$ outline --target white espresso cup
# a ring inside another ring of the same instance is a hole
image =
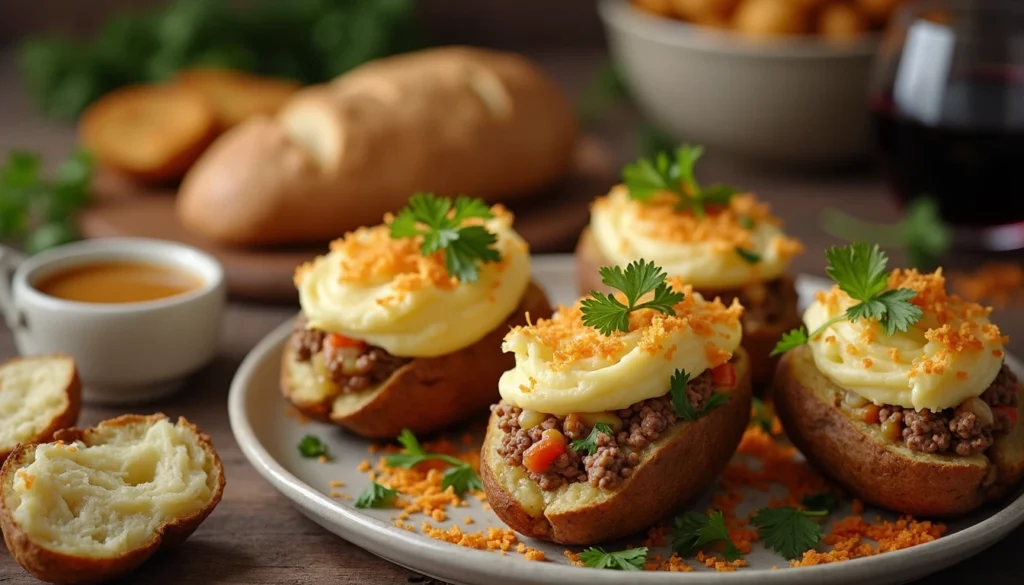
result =
[[[0,263],[4,278],[0,279],[0,300],[7,323],[13,332],[18,350],[22,355],[65,354],[74,357],[83,385],[83,399],[87,402],[106,404],[140,403],[168,395],[179,388],[186,377],[211,362],[216,356],[226,295],[223,267],[213,257],[192,247],[169,241],[140,238],[108,238],[73,243],[48,250],[26,259],[14,250],[2,248]],[[179,294],[154,300],[120,303],[95,303],[66,300],[45,294],[36,287],[49,277],[74,268],[111,262],[138,262],[166,267],[195,276],[200,282],[198,287]],[[8,289],[8,275],[12,269],[14,273]]]

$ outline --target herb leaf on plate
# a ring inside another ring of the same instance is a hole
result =
[[[601,547],[591,547],[581,552],[578,557],[586,567],[628,571],[642,571],[645,565],[648,552],[646,547],[633,548],[620,551],[607,552]]]
[[[357,499],[354,505],[357,508],[363,509],[368,508],[383,508],[391,506],[398,496],[398,491],[379,484],[374,481],[372,481]]]

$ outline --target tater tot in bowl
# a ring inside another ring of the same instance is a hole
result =
[[[697,143],[749,159],[788,166],[839,166],[867,157],[871,145],[867,94],[874,56],[879,46],[880,34],[854,0],[668,0],[673,14],[658,14],[625,0],[599,0],[598,7],[607,31],[612,58],[618,63],[635,102],[647,120],[676,140]]]

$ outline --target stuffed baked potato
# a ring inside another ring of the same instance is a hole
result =
[[[719,301],[705,301],[690,288],[674,285],[686,297],[666,309],[671,315],[643,308],[628,316],[628,330],[603,331],[590,327],[588,300],[557,310],[554,317],[512,330],[505,338],[504,349],[515,354],[516,367],[501,376],[501,402],[493,408],[481,456],[481,475],[490,506],[507,525],[525,535],[564,544],[593,544],[637,532],[704,492],[733,455],[749,419],[751,402],[750,361],[741,346],[740,305],[725,306]]]
[[[778,367],[773,394],[776,411],[790,439],[812,463],[864,501],[899,512],[927,516],[951,516],[964,513],[1014,490],[1024,476],[1024,415],[1021,384],[1004,361],[1003,338],[997,326],[988,321],[989,310],[946,293],[943,273],[921,274],[914,270],[895,270],[892,275],[878,271],[878,287],[872,317],[851,319],[847,311],[859,304],[840,286],[856,291],[850,281],[840,281],[834,289],[818,296],[803,315],[809,333],[805,344],[788,349]],[[884,265],[884,255],[865,246],[830,252],[830,274],[853,274],[837,256],[873,258],[859,266]],[[873,282],[866,272],[860,282]],[[887,323],[889,319],[901,319],[900,324]]]
[[[512,215],[498,207],[489,208],[475,199],[448,200],[420,194],[410,199],[410,207],[384,224],[357,230],[332,244],[330,253],[300,267],[295,274],[302,310],[295,331],[282,356],[282,393],[298,410],[315,419],[334,423],[367,438],[393,438],[405,427],[417,433],[431,433],[482,410],[496,398],[497,379],[514,361],[500,352],[500,341],[509,328],[551,313],[545,294],[531,281],[528,245],[512,230]],[[427,239],[436,243],[434,229],[445,229],[448,245],[463,238],[477,241],[476,259],[463,248],[428,247]],[[448,254],[458,254],[458,261],[448,260]]]
[[[803,251],[801,243],[783,233],[781,221],[771,214],[769,207],[752,196],[719,184],[702,190],[693,174],[693,166],[703,150],[699,147],[681,146],[663,168],[644,160],[626,167],[623,173],[625,181],[592,203],[590,225],[582,234],[576,250],[578,283],[581,295],[593,290],[608,292],[598,276],[598,267],[611,264],[623,265],[642,256],[662,266],[669,276],[677,276],[707,298],[721,297],[727,305],[737,298],[745,308],[743,319],[743,345],[750,357],[755,390],[770,386],[776,360],[768,354],[781,334],[800,324],[793,280],[785,274],[792,257]],[[660,178],[653,182],[652,173]]]

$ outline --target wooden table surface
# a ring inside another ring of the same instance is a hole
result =
[[[181,393],[164,401],[136,408],[137,412],[161,411],[173,417],[184,415],[208,432],[221,455],[228,480],[223,502],[182,548],[156,556],[123,582],[127,583],[192,584],[332,583],[347,584],[401,584],[432,581],[382,560],[338,538],[305,518],[253,470],[244,458],[231,433],[226,410],[226,398],[231,377],[247,352],[270,330],[295,312],[297,307],[231,303],[226,314],[219,358],[207,369],[192,378]],[[817,228],[820,210],[829,205],[875,219],[894,219],[898,213],[878,180],[865,171],[838,174],[780,173],[729,160],[711,153],[701,165],[700,174],[753,189],[772,204],[794,234],[802,238],[810,252],[795,262],[794,270],[822,274],[822,248],[834,242]],[[0,154],[16,146],[42,151],[52,163],[73,147],[73,129],[46,124],[35,115],[17,85],[9,55],[0,55]],[[1024,529],[1019,529],[1005,541],[967,561],[928,579],[927,583],[952,584],[980,578],[990,585],[1021,583],[1016,556],[1024,547]],[[600,56],[583,54],[538,55],[572,93],[577,93],[591,71],[600,63]],[[637,119],[634,112],[620,110],[598,129],[623,161],[634,153],[632,128]],[[1003,329],[1011,335],[1010,350],[1024,356],[1024,312],[1003,310],[996,314]],[[7,554],[0,553],[0,584],[36,583]],[[85,407],[80,423],[86,425],[124,413],[119,409]],[[12,357],[16,352],[8,329],[0,329],[0,358]]]

